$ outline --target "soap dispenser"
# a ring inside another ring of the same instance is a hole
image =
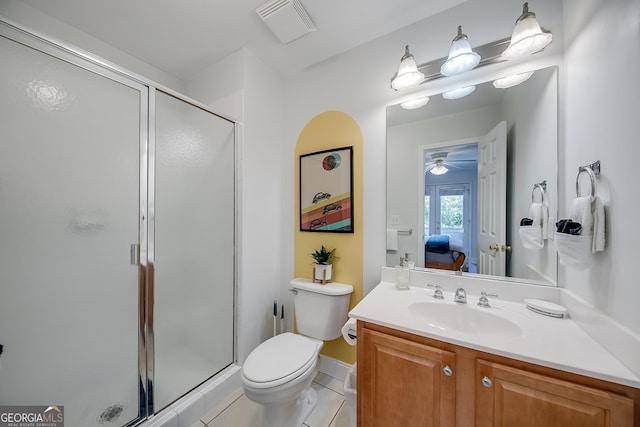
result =
[[[408,254],[405,254],[405,257],[400,257],[400,265],[395,266],[395,284],[398,289],[409,289],[410,283],[410,273],[411,269],[409,266],[410,262],[408,259]]]

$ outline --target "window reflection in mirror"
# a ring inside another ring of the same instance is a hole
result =
[[[407,253],[417,266],[438,265],[442,268],[451,268],[447,263],[454,264],[458,254],[464,254],[463,270],[468,271],[503,275],[517,280],[552,285],[557,284],[557,256],[553,240],[547,238],[542,249],[528,249],[523,246],[519,234],[520,219],[529,216],[531,205],[540,199],[532,200],[534,184],[547,180],[546,200],[552,222],[557,213],[557,99],[558,85],[557,66],[536,71],[525,83],[506,89],[496,89],[491,82],[480,84],[470,96],[455,100],[447,100],[438,95],[431,96],[427,106],[414,110],[403,110],[398,104],[387,108],[387,229],[414,230],[411,234],[399,232],[397,250],[387,250],[387,266],[398,265],[400,255]],[[483,196],[483,178],[478,178],[478,156],[483,157],[478,145],[502,121],[506,122],[506,180],[503,206],[492,196]],[[485,210],[503,210],[499,226],[504,229],[504,236],[495,240],[482,239],[478,205],[484,200]],[[483,271],[482,260],[489,256],[504,263],[503,270]],[[437,167],[442,165],[447,171],[443,174]],[[489,250],[496,245],[500,250]]]

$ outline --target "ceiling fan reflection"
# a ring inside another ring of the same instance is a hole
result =
[[[440,175],[444,174],[449,171],[448,167],[459,168],[463,166],[459,164],[468,163],[474,163],[478,162],[474,159],[463,159],[447,160],[448,152],[440,152],[434,153],[431,156],[432,161],[425,164],[425,172],[429,172],[434,175]]]

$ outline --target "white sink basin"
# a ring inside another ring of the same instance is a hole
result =
[[[478,308],[459,303],[431,302],[420,302],[411,304],[408,309],[411,314],[418,316],[427,320],[429,325],[443,331],[453,331],[471,334],[488,335],[497,335],[505,337],[516,337],[522,335],[522,330],[516,323],[492,313],[487,309]]]

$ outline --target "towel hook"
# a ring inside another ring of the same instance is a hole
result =
[[[600,175],[600,161],[597,161],[589,165],[580,166],[576,180],[576,193],[577,197],[581,197],[580,188],[580,175],[584,172],[588,174],[590,179],[591,187],[591,196],[595,198],[596,192],[596,177]]]
[[[543,181],[539,183],[535,183],[533,186],[532,195],[532,204],[535,200],[534,197],[536,188],[540,191],[541,195],[541,203],[545,204],[545,197],[547,186],[547,182],[548,181],[544,180]]]

